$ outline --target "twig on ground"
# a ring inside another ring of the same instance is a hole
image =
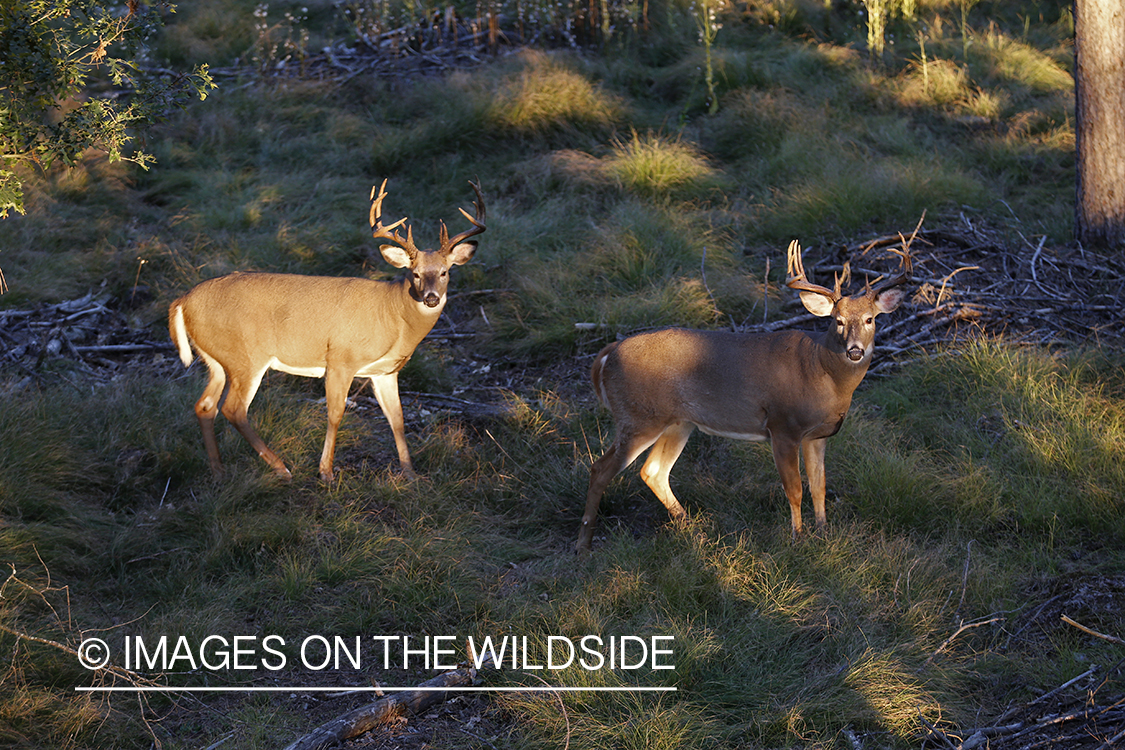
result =
[[[1089,628],[1075,621],[1063,613],[1061,620],[1069,625],[1098,638],[1117,644],[1125,644],[1125,640],[1109,635],[1104,634]]]
[[[968,630],[987,625],[1003,620],[1004,618],[998,614],[994,614],[973,622],[966,623],[962,622],[956,631],[944,641],[926,661],[922,666],[923,670],[958,637],[962,633]]]
[[[1056,688],[1032,700],[1028,705],[1033,705],[1040,702],[1045,701],[1053,697],[1069,687],[1093,675],[1099,669],[1098,665],[1093,665],[1090,669]]]

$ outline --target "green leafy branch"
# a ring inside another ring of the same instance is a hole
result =
[[[174,6],[164,3],[142,5],[136,0],[128,0],[124,9],[106,0],[16,0],[0,5],[0,151],[5,161],[0,167],[0,219],[11,211],[24,212],[22,180],[14,168],[19,164],[30,164],[45,170],[57,162],[73,166],[89,148],[105,151],[111,160],[126,160],[147,168],[155,159],[141,150],[129,151],[131,128],[158,121],[170,108],[183,105],[192,95],[204,100],[215,85],[205,64],[183,74],[150,76],[136,61],[144,55],[144,43],[161,25],[161,12],[174,12]],[[89,87],[97,75],[109,80],[118,91],[111,97],[90,95]]]

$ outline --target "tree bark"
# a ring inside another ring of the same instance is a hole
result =
[[[1084,244],[1125,248],[1125,0],[1075,0],[1077,193],[1076,200],[1076,236]]]

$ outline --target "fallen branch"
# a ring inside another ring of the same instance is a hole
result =
[[[1078,623],[1064,614],[1060,616],[1062,621],[1082,631],[1094,636],[1116,644],[1125,644],[1125,640],[1098,632]]]
[[[477,669],[466,666],[439,675],[419,685],[421,689],[398,692],[386,696],[374,702],[348,712],[321,726],[287,746],[284,750],[321,750],[332,747],[345,740],[359,736],[407,711],[418,713],[436,703],[444,702],[448,697],[448,692],[432,688],[452,688],[475,684],[477,680]]]
[[[1032,705],[1047,700],[1073,685],[1093,675],[1099,669],[1098,665],[1093,665],[1090,669],[1058,687],[1032,700],[1028,705]]]
[[[967,623],[962,622],[958,629],[941,644],[922,666],[922,670],[926,667],[941,653],[964,631],[990,624],[1003,620],[1004,618],[998,615],[992,615],[987,619],[983,619]]]
[[[940,730],[922,721],[933,740],[948,742],[954,750],[965,750],[987,747],[991,750],[1030,750],[1034,748],[1086,748],[1090,750],[1105,750],[1125,736],[1122,724],[1125,719],[1125,711],[1121,707],[1125,701],[1125,697],[1119,697],[1112,704],[1100,707],[1093,702],[1098,690],[1078,686],[1099,671],[1099,667],[1093,666],[1088,670],[1023,705],[1012,707],[997,718],[994,725],[956,730]],[[1081,695],[1078,699],[1065,699],[1052,713],[1038,714],[1047,702],[1059,698],[1066,690],[1077,687]],[[960,735],[968,738],[958,745],[949,741],[949,737]],[[1011,721],[1016,715],[1025,714],[1022,720]]]
[[[171,350],[175,347],[170,343],[158,342],[146,342],[142,343],[75,346],[72,348],[80,354],[95,353],[135,353],[158,350]]]

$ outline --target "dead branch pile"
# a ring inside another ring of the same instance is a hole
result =
[[[339,745],[342,741],[360,736],[407,713],[418,714],[430,706],[447,700],[455,689],[479,684],[478,670],[468,665],[464,665],[456,669],[445,672],[424,682],[415,689],[397,692],[348,712],[320,726],[286,746],[286,750],[322,750]]]
[[[1027,703],[1012,707],[987,726],[955,730],[947,728],[940,729],[924,721],[926,736],[923,747],[950,750],[1033,750],[1040,748],[1066,748],[1070,750],[1107,750],[1125,738],[1125,695],[1110,693],[1106,688],[1111,682],[1111,677],[1122,665],[1118,665],[1105,673],[1096,665],[1060,686]]]
[[[924,729],[923,750],[1033,750],[1042,748],[1076,750],[1107,750],[1125,741],[1125,697],[1122,693],[1125,659],[1107,669],[1095,664],[1083,664],[1073,670],[1080,673],[1050,690],[1043,690],[1043,686],[1019,685],[1000,686],[1015,693],[1038,693],[1037,697],[1014,703],[989,723],[967,728],[939,727],[922,720]],[[1125,597],[1125,576],[1081,576],[1064,575],[1049,581],[1036,581],[1026,595],[1037,603],[993,632],[1001,638],[994,651],[1009,654],[1014,658],[1025,652],[1041,655],[1054,652],[1062,642],[1094,644],[1103,641],[1119,645],[1125,644],[1123,639],[1101,632],[1090,625],[1109,630],[1119,630]],[[991,615],[989,622],[1008,619]]]
[[[555,39],[553,31],[525,29],[499,14],[475,18],[463,18],[449,10],[430,19],[374,34],[360,33],[354,45],[340,44],[325,48],[318,53],[289,54],[281,58],[262,60],[256,70],[247,66],[211,69],[212,75],[243,78],[252,74],[263,80],[312,80],[344,83],[360,75],[394,78],[439,74],[447,71],[473,68],[485,63],[490,57],[531,44],[550,44],[568,41]]]
[[[806,264],[821,252],[816,264],[808,265],[811,275],[828,284],[833,274],[850,275],[853,286],[866,280],[873,282],[898,268],[898,251],[908,244],[914,261],[912,299],[878,328],[875,372],[893,365],[894,360],[927,354],[940,346],[977,337],[1003,335],[1011,342],[1041,345],[1060,343],[1120,343],[1125,333],[1125,262],[1120,258],[1100,254],[1076,245],[1047,246],[1043,237],[1034,242],[1021,236],[1021,245],[1012,248],[996,233],[965,220],[956,227],[917,231],[916,236],[897,234],[824,251],[814,248],[806,249]],[[745,330],[772,330],[806,326],[814,317],[804,314],[760,324],[743,326]]]
[[[133,326],[108,294],[97,296],[92,292],[80,298],[26,310],[0,310],[0,367],[22,373],[24,384],[43,378],[45,366],[64,360],[95,379],[105,380],[113,377],[123,365],[143,357],[151,359],[156,355],[170,354],[174,349],[162,327],[158,332]]]

